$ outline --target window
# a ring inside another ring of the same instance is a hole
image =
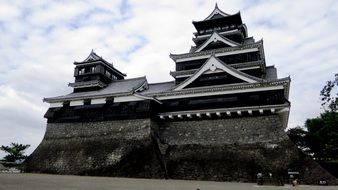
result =
[[[63,101],[63,107],[69,107],[70,106],[70,102],[69,101],[65,101],[64,103]]]
[[[83,75],[85,72],[85,68],[82,68],[80,69],[78,74],[81,75]]]
[[[92,67],[91,68],[91,73],[95,73],[96,67],[94,66]]]
[[[109,78],[111,78],[111,73],[110,72],[106,70],[105,73],[105,75]]]
[[[222,30],[221,29],[221,27],[214,27],[214,31]]]
[[[209,104],[209,105],[212,104],[229,103],[236,102],[238,99],[238,97],[221,97],[219,98],[215,98],[217,99],[212,98],[202,99],[189,100],[189,105],[194,105]]]
[[[89,99],[85,99],[83,102],[84,105],[90,105],[91,104],[91,100]]]
[[[251,95],[250,94],[249,99],[253,101],[258,101],[259,99],[259,95]]]
[[[106,99],[106,104],[109,104],[110,105],[114,103],[114,97],[109,97],[107,98]]]

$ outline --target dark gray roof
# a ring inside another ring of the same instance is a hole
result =
[[[196,46],[194,52],[195,52],[201,47],[208,43],[214,42],[213,41],[209,41],[212,37],[213,39],[213,35],[217,35],[224,40],[237,45],[242,45],[230,39],[224,35],[219,34],[219,32],[215,31],[204,41],[204,42],[197,47]],[[206,45],[205,47],[207,47]]]
[[[127,94],[132,94],[136,89],[140,87],[145,83],[147,82],[147,81],[146,77],[138,77],[140,78],[135,78],[122,80],[118,80],[110,83],[106,88],[97,91],[81,92],[75,93],[71,93],[67,95],[48,98],[45,98],[44,101],[48,102],[59,101],[79,99],[97,97],[103,97],[120,95]],[[175,82],[173,81],[169,81],[171,82],[156,83],[148,84],[149,88],[141,92],[140,93],[140,94],[145,95],[163,92],[171,90],[171,88],[175,86]]]
[[[126,94],[131,93],[136,89],[138,88],[147,81],[146,77],[138,77],[140,78],[135,78],[129,79],[119,80],[111,82],[107,87],[97,91],[81,92],[75,93],[71,93],[67,95],[48,98],[45,98],[44,101],[48,102],[53,101],[64,100],[68,100],[80,98],[93,97],[107,96],[112,95],[112,96],[122,94]]]
[[[254,43],[246,44],[241,45],[232,47],[227,47],[216,49],[207,50],[199,52],[190,53],[178,54],[170,54],[170,56],[168,56],[176,62],[177,59],[188,58],[192,57],[210,55],[220,53],[236,51],[245,49],[250,48],[262,48],[263,44],[263,40],[261,40]]]
[[[248,44],[255,43],[255,41],[253,37],[249,37],[244,39],[244,44]]]
[[[92,50],[88,57],[84,60],[80,62],[76,62],[75,60],[74,64],[77,65],[82,65],[96,63],[102,63],[106,66],[111,69],[115,72],[115,74],[121,75],[121,77],[125,77],[127,75],[123,73],[115,68],[112,63],[110,63],[101,57],[99,56]]]
[[[174,81],[170,81],[170,82],[157,83],[149,84],[148,83],[149,89],[142,92],[140,93],[144,95],[156,93],[163,92],[171,90],[171,88],[175,86],[175,82]]]
[[[266,77],[264,77],[268,80],[272,80],[277,79],[277,70],[273,65],[271,66],[267,66],[266,69]]]

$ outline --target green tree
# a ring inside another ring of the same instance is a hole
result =
[[[307,119],[305,122],[304,127],[299,127],[293,128],[288,130],[288,134],[291,140],[305,153],[311,156],[319,161],[318,163],[320,164],[332,174],[338,177],[338,111],[338,74],[335,74],[335,80],[327,81],[324,87],[320,92],[320,96],[322,101],[322,105],[324,109],[324,113],[320,114],[320,116],[316,118]]]
[[[0,149],[1,150],[7,153],[3,160],[7,162],[15,162],[22,161],[28,157],[25,154],[24,156],[24,152],[29,146],[30,148],[30,145],[26,145],[15,143],[11,143],[11,145],[9,146],[1,146]]]
[[[294,128],[290,128],[287,132],[290,138],[297,146],[297,147],[301,149],[305,152],[309,151],[308,150],[308,147],[305,140],[306,138],[307,132],[303,127],[299,126],[298,126]]]
[[[288,133],[291,140],[300,148],[306,153],[312,156],[317,159],[322,160],[338,160],[338,98],[337,87],[338,89],[338,74],[335,74],[334,80],[327,81],[323,88],[320,92],[321,101],[325,111],[319,117],[306,120],[304,127],[297,127],[289,130]]]
[[[300,127],[293,128],[288,130],[288,134],[290,138],[299,148],[303,150],[303,152],[311,156],[316,159],[321,160],[338,160],[338,112],[330,112],[326,111],[328,112],[322,113],[318,118],[307,119],[305,123],[304,128]]]
[[[335,77],[333,80],[327,81],[325,86],[324,87],[321,91],[320,94],[322,102],[322,106],[323,106],[325,110],[333,111],[337,111],[338,107],[338,94],[337,90],[338,86],[338,72],[336,75],[335,73]],[[334,92],[335,91],[337,92]]]
[[[338,112],[325,112],[318,117],[313,119],[309,119],[305,122],[305,126],[308,131],[306,138],[307,144],[313,153],[315,158],[325,160],[330,160],[334,159],[334,160],[338,159]]]

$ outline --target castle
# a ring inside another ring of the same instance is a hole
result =
[[[223,12],[216,5],[211,14],[201,21],[192,22],[196,29],[193,40],[194,44],[187,53],[169,55],[176,65],[176,70],[169,73],[175,80],[162,83],[148,83],[146,77],[125,79],[126,75],[113,65],[92,51],[86,59],[80,62],[75,62],[74,81],[68,85],[74,89],[71,94],[43,99],[51,105],[45,115],[47,119],[47,130],[42,142],[26,162],[26,171],[48,173],[86,175],[97,175],[129,177],[187,179],[226,181],[254,181],[258,172],[270,173],[275,177],[286,177],[288,171],[297,171],[302,179],[312,184],[320,177],[329,175],[311,160],[304,158],[290,141],[284,131],[287,126],[290,106],[289,97],[290,77],[278,78],[276,67],[266,65],[262,39],[258,41],[248,35],[248,29],[242,21],[240,12],[232,15]]]

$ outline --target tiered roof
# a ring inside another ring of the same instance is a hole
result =
[[[247,36],[247,29],[243,23],[239,12],[232,15],[226,13],[220,10],[217,4],[211,14],[201,21],[192,22],[197,30],[193,39],[196,45],[190,52],[181,54],[170,54],[170,58],[181,68],[170,73],[176,80],[162,83],[148,83],[146,77],[114,80],[97,90],[82,92],[74,92],[67,95],[43,99],[57,107],[62,106],[61,102],[68,101],[81,101],[87,99],[97,100],[94,103],[104,103],[107,98],[114,98],[114,102],[127,102],[147,100],[153,100],[161,104],[166,101],[170,100],[177,101],[188,98],[210,97],[234,95],[243,93],[247,95],[251,93],[262,94],[269,92],[273,95],[273,93],[284,94],[286,101],[275,105],[269,104],[257,106],[257,105],[233,107],[226,107],[217,109],[197,110],[189,110],[158,113],[161,119],[167,117],[171,119],[174,117],[182,118],[183,113],[189,118],[194,114],[199,117],[202,113],[209,117],[211,113],[215,114],[220,117],[224,112],[229,116],[233,112],[240,116],[243,110],[251,115],[255,110],[261,114],[266,110],[273,114],[277,110],[283,113],[289,106],[288,98],[289,94],[290,77],[277,79],[277,72],[274,66],[266,66],[262,39],[256,42],[253,38]],[[82,62],[73,62],[77,66],[85,66],[99,63],[112,70],[121,77],[127,76],[113,67],[113,64],[109,63],[92,51],[88,57]],[[249,58],[256,60],[242,59],[227,64],[228,57],[239,55],[249,56],[250,53],[258,58]],[[205,83],[201,86],[199,82],[203,80],[216,80],[217,76],[221,78],[217,83]],[[81,81],[76,84],[78,85],[86,83],[95,83],[95,81]],[[254,71],[263,74],[258,76],[249,72]],[[189,64],[196,64],[189,69]],[[223,80],[227,80],[230,78],[228,82],[223,83]],[[77,103],[71,105],[82,105]]]
[[[80,65],[82,66],[89,65],[97,63],[103,64],[105,66],[111,69],[115,74],[120,76],[122,77],[126,77],[126,74],[123,73],[115,68],[112,63],[110,63],[104,59],[100,56],[99,56],[92,50],[86,59],[80,62],[75,61],[74,64],[75,65],[79,66]]]
[[[176,62],[203,58],[207,58],[211,56],[211,55],[215,55],[216,57],[221,56],[235,54],[252,51],[262,50],[263,52],[263,40],[261,40],[254,43],[240,45],[232,47],[227,47],[216,49],[207,50],[198,52],[185,53],[179,54],[170,54],[170,58],[171,58]]]

